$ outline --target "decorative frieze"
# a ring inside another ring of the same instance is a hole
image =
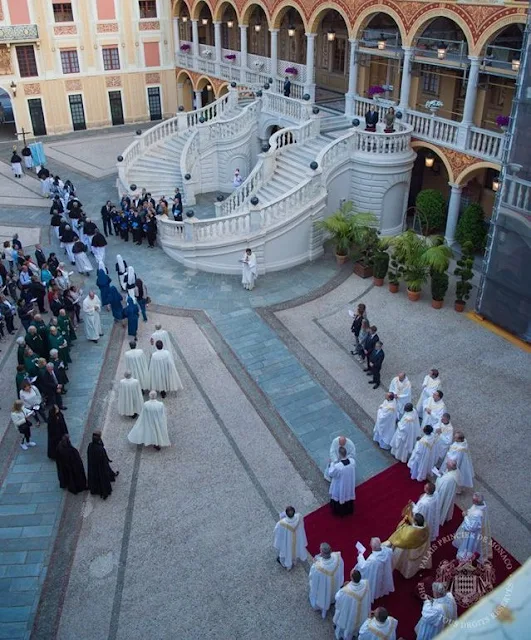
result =
[[[98,23],[97,26],[97,33],[115,33],[119,31],[119,27],[117,23]]]
[[[54,26],[54,36],[60,36],[77,35],[77,29],[76,25],[62,25],[58,26]]]
[[[152,73],[146,73],[145,76],[145,83],[148,84],[159,84],[160,82],[160,73],[156,72]]]
[[[23,86],[24,94],[27,96],[31,96],[40,95],[41,93],[41,88],[40,83],[29,83],[24,85]]]
[[[82,90],[82,84],[81,80],[77,79],[74,79],[70,80],[66,80],[65,83],[65,90],[68,91],[78,91]]]
[[[160,30],[160,22],[158,21],[141,21],[139,24],[139,30],[141,31]]]
[[[120,76],[107,76],[106,79],[106,87],[108,88],[117,87],[121,87],[122,85],[122,81]]]

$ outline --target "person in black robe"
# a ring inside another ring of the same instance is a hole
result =
[[[48,439],[47,454],[50,459],[55,460],[56,458],[56,450],[64,435],[69,433],[63,414],[57,405],[53,405],[49,411],[47,425]]]
[[[92,495],[98,495],[105,500],[112,492],[112,487],[111,483],[115,481],[116,477],[119,475],[119,471],[114,472],[110,465],[111,461],[108,456],[101,437],[101,431],[93,431],[92,442],[88,445],[87,456],[88,487]]]
[[[87,490],[87,481],[85,471],[81,457],[77,449],[72,445],[68,434],[64,434],[61,439],[56,448],[56,461],[59,484],[62,489],[67,489],[72,493],[76,494],[81,492]]]

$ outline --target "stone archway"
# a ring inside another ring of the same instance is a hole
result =
[[[11,94],[5,88],[0,88],[0,140],[11,140],[16,142],[16,130],[17,132],[14,106]]]
[[[194,91],[192,78],[188,72],[182,69],[177,76],[177,93],[179,106],[183,106],[185,111],[189,111],[193,110]]]

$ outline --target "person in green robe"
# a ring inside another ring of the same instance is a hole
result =
[[[22,384],[29,376],[23,364],[17,365],[17,370],[15,382],[16,382],[16,386],[17,398],[19,395],[19,393],[22,387]]]
[[[26,370],[28,374],[31,378],[38,376],[38,369],[37,362],[39,359],[38,355],[34,353],[30,347],[26,347],[24,359],[24,365]]]
[[[17,351],[17,361],[19,365],[23,365],[24,364],[25,352],[27,346],[25,341],[23,337],[18,337],[16,341],[18,346]]]
[[[38,354],[38,356],[46,358],[48,357],[48,347],[45,340],[40,336],[36,327],[32,325],[30,325],[26,334],[25,339],[26,344],[34,353]]]
[[[57,349],[59,358],[64,364],[66,369],[68,368],[68,364],[72,362],[70,355],[70,351],[67,340],[59,331],[58,327],[51,325],[49,328],[49,342],[52,349]]]
[[[65,309],[61,309],[57,318],[57,324],[59,329],[62,334],[66,339],[70,348],[73,341],[77,340],[77,335],[75,331],[74,327],[70,318],[67,314]]]
[[[40,314],[36,314],[29,326],[35,326],[39,335],[40,335],[47,345],[48,330],[47,326]]]

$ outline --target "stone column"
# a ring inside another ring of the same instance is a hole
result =
[[[271,87],[273,91],[276,91],[277,86],[278,66],[278,37],[279,29],[270,29],[270,44],[271,76],[273,79],[273,86]]]
[[[247,56],[247,35],[248,25],[240,25],[240,64],[241,68],[240,73],[240,81],[244,84],[246,81],[246,70],[248,65]]]
[[[310,94],[312,102],[315,97],[315,82],[314,73],[315,63],[314,59],[315,57],[315,44],[316,34],[312,33],[306,33],[307,44],[306,57],[306,81],[304,87],[304,93]]]
[[[184,105],[184,85],[182,82],[178,83],[177,84],[177,100],[178,106]]]
[[[219,22],[213,22],[214,28],[215,57],[216,73],[217,77],[221,76],[220,65],[222,62],[222,46],[221,23]]]
[[[194,90],[195,102],[195,109],[197,110],[202,108],[202,92],[198,90]]]
[[[404,46],[403,49],[404,53],[401,83],[400,94],[399,109],[404,112],[409,106],[409,97],[411,85],[411,63],[414,51],[413,47]]]
[[[348,91],[345,97],[345,114],[350,118],[354,117],[355,113],[355,100],[357,93],[357,77],[358,73],[357,54],[358,41],[355,39],[350,39],[349,42],[350,46],[349,59],[349,72]]]
[[[180,46],[179,23],[179,18],[174,16],[173,21],[173,30],[174,42],[174,46],[175,60],[180,50]]]
[[[199,55],[199,43],[198,24],[198,20],[192,20],[192,49],[193,55],[196,59]]]
[[[445,240],[448,245],[453,245],[455,238],[455,233],[459,217],[462,189],[462,185],[458,185],[450,182],[451,192],[448,207],[448,212],[445,233]]]
[[[463,112],[462,124],[469,126],[473,124],[473,118],[477,95],[477,89],[480,65],[480,58],[469,56],[470,66],[467,83],[464,107]]]

